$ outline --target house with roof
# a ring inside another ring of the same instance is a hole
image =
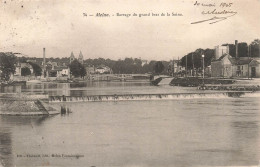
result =
[[[259,58],[257,59],[253,59],[249,64],[249,68],[250,66],[249,71],[249,76],[252,78],[260,78],[260,59]]]
[[[112,69],[107,66],[103,65],[98,66],[95,70],[95,73],[100,74],[112,74]]]
[[[228,54],[227,54],[225,55],[224,55],[218,59],[211,62],[211,76],[214,77],[223,77],[228,78],[232,77],[237,78],[249,78],[247,77],[254,78],[260,78],[260,62],[259,58],[252,58],[244,57],[236,58],[232,57]]]
[[[63,66],[59,66],[61,67],[55,67],[49,71],[49,77],[54,77],[58,78],[62,77],[69,78],[70,76],[70,71],[69,67]]]
[[[236,77],[243,78],[250,77],[249,69],[251,68],[250,66],[250,62],[254,59],[246,57],[241,57],[239,58],[232,58],[230,59],[232,64],[232,77]]]
[[[232,77],[237,78],[245,78],[249,77],[253,78],[260,77],[260,70],[259,65],[260,63],[259,58],[243,57],[238,57],[238,51],[236,48],[236,55],[237,56],[233,57],[228,53],[229,51],[228,46],[223,46],[219,47],[215,47],[215,58],[211,63],[211,76],[214,77],[221,77],[228,78]],[[235,41],[236,47],[237,49],[237,41]]]

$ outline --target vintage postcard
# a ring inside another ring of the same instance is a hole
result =
[[[260,166],[260,11],[260,0],[103,0],[0,0],[0,167],[145,167],[196,167],[245,166],[255,167]]]

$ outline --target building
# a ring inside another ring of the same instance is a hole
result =
[[[215,46],[215,60],[219,59],[221,57],[226,54],[229,54],[229,46]]]
[[[112,73],[112,69],[111,69],[107,66],[101,65],[99,66],[95,69],[95,73],[100,74],[111,74]]]
[[[232,58],[229,54],[225,54],[220,57],[216,59],[211,62],[211,76],[214,77],[226,77],[228,78],[233,76],[232,71],[232,65],[231,58]]]
[[[75,56],[74,56],[73,52],[71,52],[70,59],[70,63],[74,61],[75,60]]]
[[[179,60],[171,60],[168,67],[168,73],[174,76],[175,75],[176,75],[182,71],[186,70],[185,69],[185,67],[183,67],[180,65],[181,61]]]
[[[260,70],[259,65],[260,63],[259,58],[243,57],[238,57],[238,44],[236,39],[235,43],[236,47],[236,55],[237,56],[233,57],[228,53],[229,51],[228,46],[215,47],[215,59],[212,60],[211,65],[211,76],[213,77],[217,77],[232,78],[230,77],[237,78],[253,78],[260,77]]]
[[[259,58],[247,58],[249,57],[234,58],[227,54],[225,55],[224,55],[220,58],[211,62],[211,72],[212,77],[223,77],[228,78],[232,77],[237,78],[249,78],[247,77],[254,78],[260,78],[260,70],[259,66],[260,62]]]
[[[54,69],[49,70],[49,77],[54,77],[58,78],[63,77],[69,78],[70,74],[70,69],[67,67],[54,67]]]
[[[253,59],[249,64],[249,68],[250,66],[249,71],[249,76],[252,78],[260,78],[260,60],[258,59]]]
[[[239,58],[232,58],[230,59],[232,66],[232,77],[237,77],[242,78],[251,77],[250,70],[248,69],[252,68],[250,66],[250,62],[254,60],[254,59],[246,57],[243,57]]]
[[[58,63],[56,62],[48,61],[46,64],[46,65],[51,67],[51,68],[53,71],[55,67],[58,67]]]
[[[225,54],[218,59],[211,62],[211,73],[212,77],[224,77],[228,78],[233,77],[245,78],[249,76],[250,78],[251,76],[250,69],[248,72],[248,68],[249,70],[253,64],[249,64],[253,61],[255,62],[256,60],[252,58],[245,57],[237,58],[232,57],[228,54]],[[254,64],[255,66],[256,64],[256,63]]]
[[[82,65],[84,60],[82,52],[80,50],[79,58],[78,56],[78,60]]]
[[[93,66],[87,66],[85,67],[86,71],[86,75],[95,74],[95,67]]]

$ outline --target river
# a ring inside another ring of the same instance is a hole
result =
[[[154,167],[163,166],[243,166],[258,165],[260,158],[260,143],[259,128],[260,114],[259,97],[244,97],[238,98],[224,97],[222,98],[201,98],[154,100],[149,100],[94,102],[63,102],[58,104],[65,105],[71,109],[72,113],[65,115],[59,115],[48,117],[33,116],[35,117],[0,116],[0,155],[2,166],[97,166],[133,166],[142,167],[150,166]],[[1,89],[2,92],[22,92],[47,93],[53,96],[57,95],[76,96],[126,94],[173,93],[195,93],[199,91],[194,88],[189,88],[165,86],[151,86],[146,82],[92,82],[73,84],[63,83],[57,84],[53,83],[31,84],[24,86],[6,87]]]

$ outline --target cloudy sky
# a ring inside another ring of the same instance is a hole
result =
[[[151,60],[165,60],[176,59],[198,48],[214,48],[214,46],[226,43],[233,43],[236,39],[240,42],[250,42],[255,39],[260,37],[260,0],[236,0],[224,1],[227,3],[234,3],[229,7],[220,7],[220,1],[208,0],[197,1],[200,5],[194,5],[196,1],[186,0],[149,0],[128,0],[86,0],[82,1],[64,0],[25,0],[21,1],[15,0],[0,0],[0,52],[19,52],[32,57],[42,57],[42,48],[46,47],[46,57],[67,57],[73,51],[76,57],[81,50],[85,59],[103,57],[103,58],[118,59],[128,57],[139,58]],[[202,15],[202,11],[211,11],[215,9],[220,12],[224,10],[237,12],[237,14],[223,21],[213,24],[206,22],[199,24],[190,24],[193,22],[211,18],[215,16],[220,17],[225,17],[231,14],[211,15]],[[167,13],[172,14],[172,12],[181,14],[184,16],[151,16],[152,13],[157,14]],[[116,16],[117,13],[124,14],[150,14],[150,16],[138,17],[140,16]],[[105,13],[110,15],[110,17],[95,17],[96,13]],[[201,6],[201,3],[215,5],[212,7]],[[83,16],[84,12],[89,16]]]

